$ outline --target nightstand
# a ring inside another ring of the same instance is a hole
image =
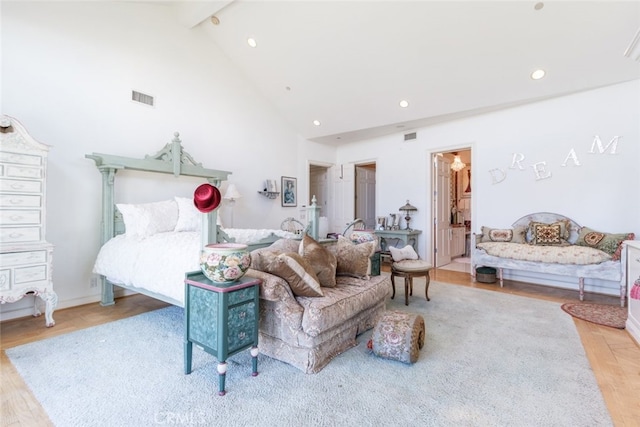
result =
[[[218,362],[217,370],[219,375],[219,396],[225,395],[225,376],[227,369],[226,358],[250,347],[252,359],[252,375],[257,376],[259,301],[259,286],[262,280],[245,277],[236,282],[226,284],[213,282],[204,276],[201,271],[186,273],[185,286],[185,324],[184,347],[184,366],[185,374],[191,373],[193,343],[200,346],[208,353],[217,358]]]

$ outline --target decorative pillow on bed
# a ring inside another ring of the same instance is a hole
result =
[[[567,239],[569,238],[571,223],[569,220],[560,220],[551,224],[547,224],[543,222],[530,221],[529,225],[530,243],[537,245],[568,245]]]
[[[533,244],[546,245],[564,245],[568,244],[567,240],[570,235],[570,228],[571,224],[569,220],[560,220],[550,224],[532,221],[529,225],[527,237],[529,242]]]
[[[579,232],[578,238],[576,242],[576,245],[592,247],[600,250],[612,256],[612,260],[616,261],[621,259],[622,243],[625,240],[633,240],[635,236],[634,233],[625,233],[613,234],[596,231],[587,227],[582,227]]]
[[[483,226],[481,228],[482,236],[481,243],[488,242],[503,242],[522,243],[526,243],[526,228],[519,226],[512,229],[495,229]]]
[[[336,277],[337,261],[336,256],[311,237],[305,234],[299,245],[299,249],[298,254],[302,256],[311,266],[319,279],[321,286],[334,288],[336,285]]]
[[[394,262],[398,262],[404,260],[416,260],[419,258],[413,247],[411,245],[407,245],[403,248],[397,248],[389,245],[389,249]]]
[[[275,275],[284,279],[289,285],[294,295],[299,296],[314,297],[323,296],[320,283],[310,264],[301,256],[296,253],[290,252],[283,253],[274,258],[262,271]]]
[[[370,257],[375,253],[376,245],[375,241],[363,243],[357,245],[353,243],[347,238],[339,235],[337,244],[329,246],[328,250],[335,254],[337,261],[336,275],[350,276],[358,278],[368,279],[371,271],[371,264]]]
[[[125,226],[125,236],[141,239],[157,233],[173,231],[176,225],[178,217],[178,209],[175,200],[167,200],[165,201],[141,204],[116,204],[117,208],[122,214]]]
[[[552,224],[532,223],[530,227],[532,238],[531,243],[535,245],[566,245],[568,244],[563,237],[563,230],[561,225],[557,223]]]
[[[173,231],[180,232],[196,231],[200,232],[202,228],[202,215],[204,214],[197,210],[195,206],[192,198],[180,197],[174,197],[175,200],[178,206],[178,215],[177,222]],[[219,213],[217,216],[217,225],[222,227],[222,224]]]

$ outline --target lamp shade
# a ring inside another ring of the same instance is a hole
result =
[[[234,200],[239,198],[242,197],[241,195],[234,184],[233,183],[228,186],[224,196],[224,199]]]
[[[403,206],[398,209],[401,211],[409,212],[413,211],[417,211],[417,208],[409,203],[409,200],[407,200],[407,203]]]

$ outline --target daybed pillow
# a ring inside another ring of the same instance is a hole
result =
[[[175,200],[178,206],[178,215],[177,222],[173,231],[180,232],[184,232],[195,231],[200,232],[202,228],[202,213],[198,211],[194,204],[193,199],[184,197],[174,197]],[[218,213],[217,218],[217,225],[222,227],[221,216]]]
[[[305,234],[299,245],[299,249],[298,254],[302,256],[311,266],[319,279],[321,286],[330,287],[332,288],[336,286],[336,278],[337,260],[335,255],[327,250],[323,245],[319,243],[311,237]]]
[[[364,278],[366,281],[369,277],[371,267],[370,257],[375,253],[376,247],[376,241],[368,242],[356,245],[343,236],[339,236],[338,241],[335,245],[329,246],[329,250],[336,255],[337,261],[336,276],[352,276],[358,278]]]
[[[266,248],[262,248],[251,251],[251,268],[255,270],[264,271],[267,267],[276,257],[282,253],[281,251],[270,250],[270,246]]]
[[[283,252],[298,252],[301,241],[296,239],[283,238],[276,241],[269,246],[269,250]]]
[[[263,271],[275,275],[284,279],[289,285],[294,295],[298,296],[315,297],[323,295],[319,281],[311,266],[297,253],[289,252],[278,255],[273,261],[266,266]]]
[[[157,233],[173,231],[176,225],[178,217],[178,209],[175,200],[167,200],[165,201],[141,204],[116,204],[117,208],[122,214],[125,226],[125,236],[141,239]]]
[[[404,260],[417,260],[418,256],[414,249],[411,245],[407,245],[403,248],[397,248],[390,245],[389,249],[394,262],[398,262]]]
[[[566,245],[570,244],[566,240],[568,237],[568,227],[564,221],[560,221],[550,224],[535,222],[531,222],[529,228],[531,235],[531,243],[535,245]]]
[[[482,237],[481,242],[503,242],[522,243],[526,243],[526,228],[519,226],[512,229],[495,229],[483,226],[481,227]]]
[[[579,232],[578,238],[576,242],[576,245],[592,247],[600,250],[612,256],[612,260],[616,261],[621,259],[622,243],[625,240],[633,240],[635,236],[634,233],[625,233],[613,234],[596,231],[587,227],[582,227]]]

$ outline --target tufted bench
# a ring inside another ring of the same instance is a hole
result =
[[[425,341],[425,326],[423,317],[419,315],[411,313],[391,310],[384,312],[377,322],[374,328],[371,339],[368,344],[375,355],[380,357],[399,361],[405,363],[414,363],[418,360],[420,349],[423,348]]]

